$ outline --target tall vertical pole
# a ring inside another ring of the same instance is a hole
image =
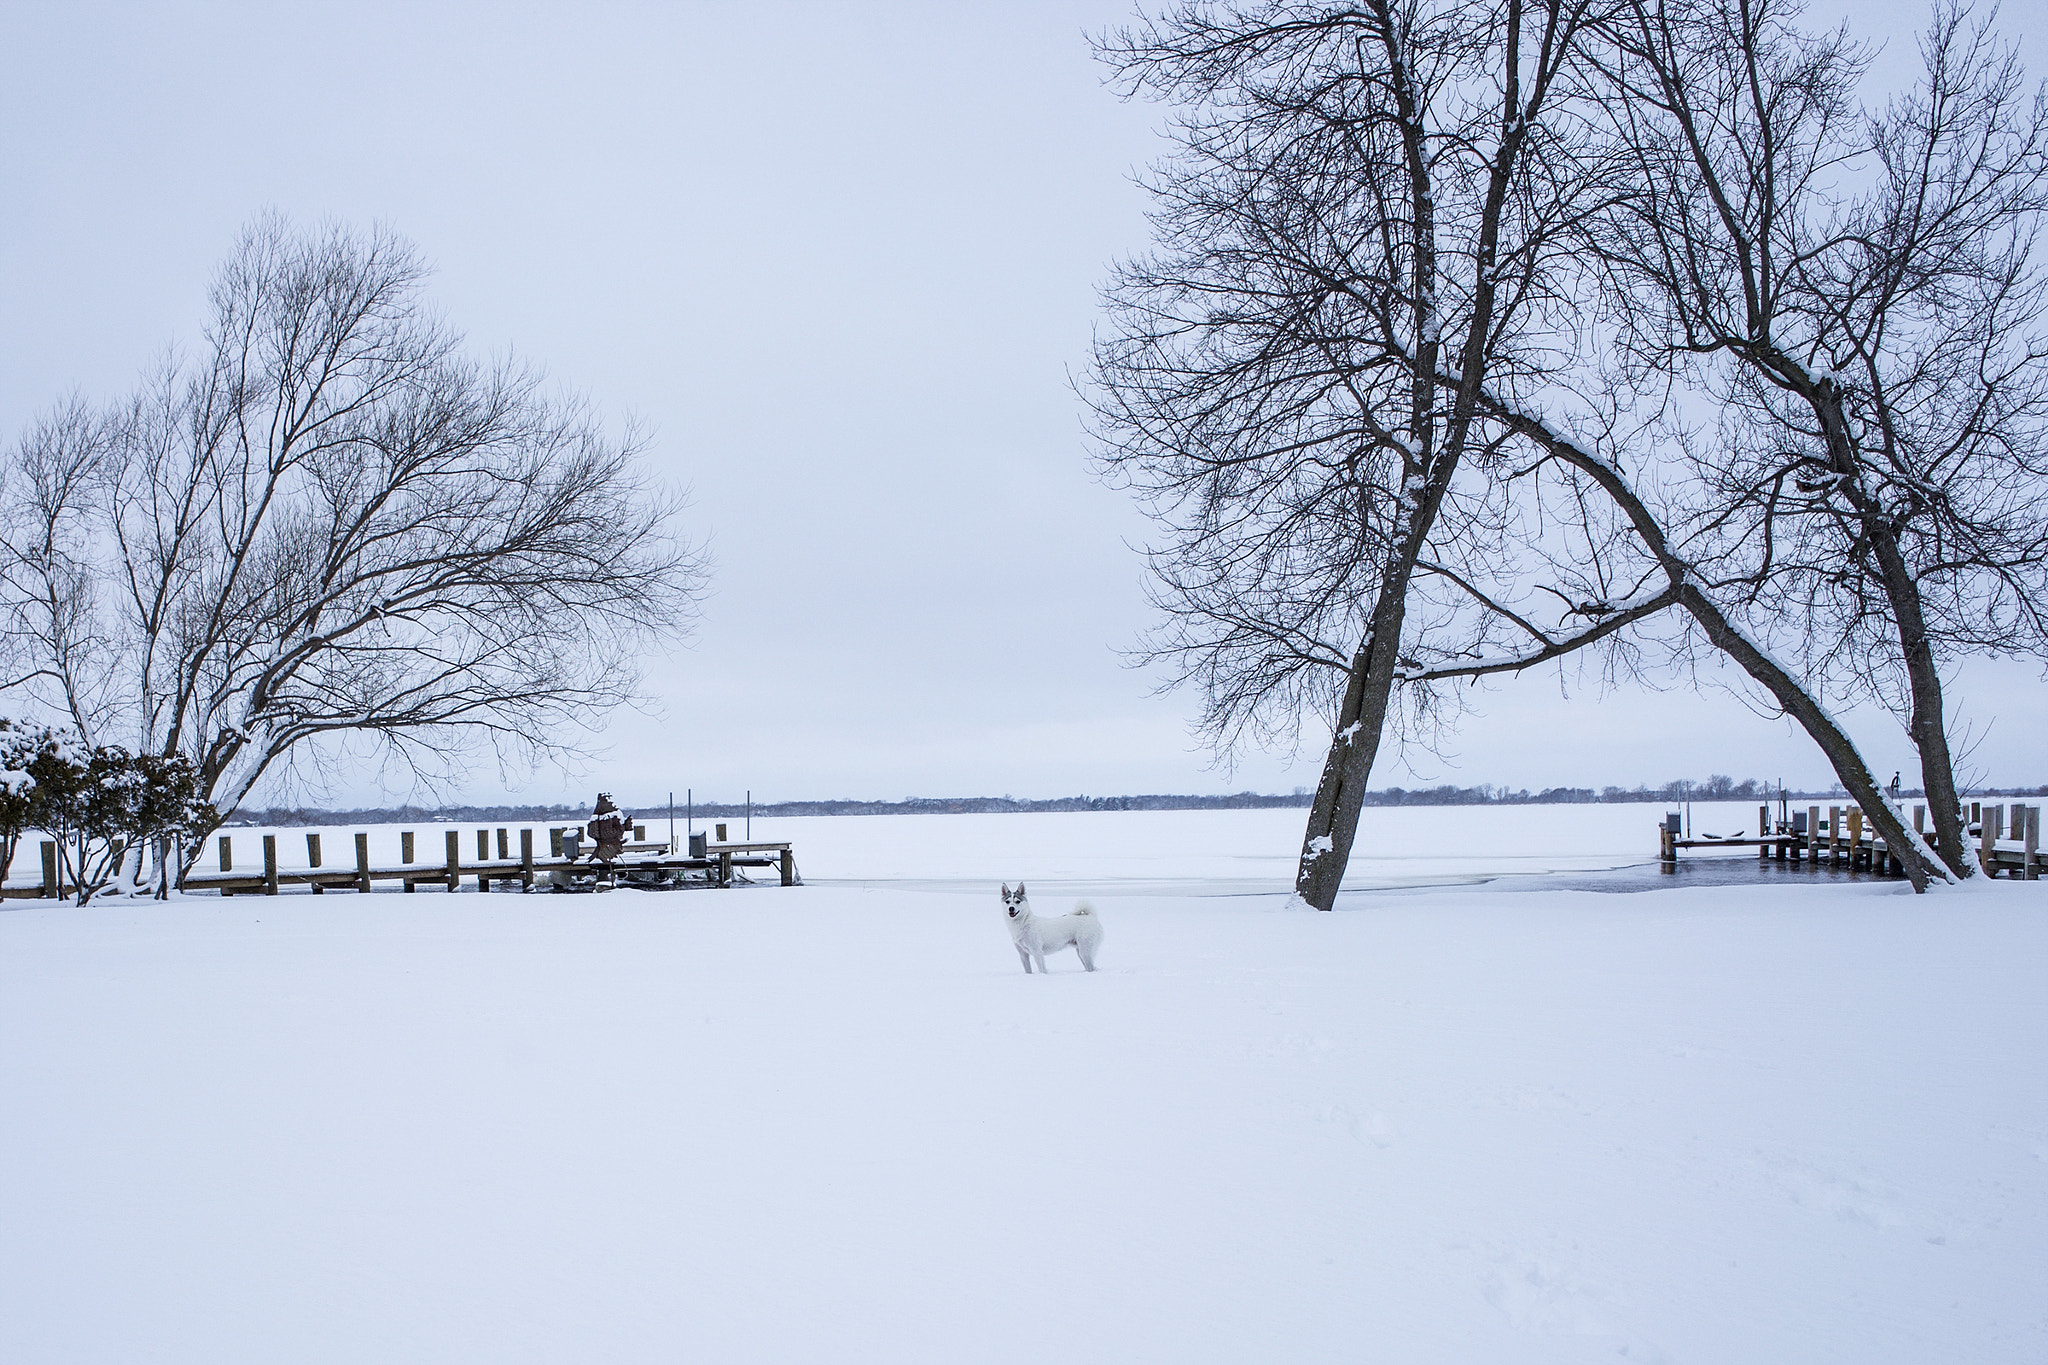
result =
[[[673,826],[673,793],[670,791],[668,799],[668,817],[670,828],[670,851],[672,855],[675,851],[676,847]]]
[[[751,843],[751,792],[749,788],[746,793],[746,821],[747,839]]]

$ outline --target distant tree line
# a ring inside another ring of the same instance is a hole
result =
[[[821,800],[762,803],[697,802],[676,812],[700,820],[817,816],[1223,810],[1309,808],[1311,793],[1267,794],[1247,791],[1222,795],[1154,794],[1089,797],[1084,795],[1034,800],[1003,797],[908,798],[902,801]],[[1781,789],[1769,782],[1716,775],[1699,782],[1676,780],[1657,786],[1552,787],[1536,791],[1484,784],[1467,788],[1448,784],[1418,789],[1394,787],[1368,793],[1363,804],[1374,807],[1628,803],[1843,799],[1847,794],[1839,784],[1825,789]],[[465,805],[434,808],[407,806],[330,811],[302,806],[236,810],[226,823],[274,827],[333,826],[445,822],[454,824],[580,822],[589,816],[585,805]],[[624,806],[642,824],[667,816],[666,804],[635,806]],[[2031,788],[1983,789],[1979,796],[2048,796],[2048,785]],[[1901,796],[1922,797],[1919,789],[1903,789]]]

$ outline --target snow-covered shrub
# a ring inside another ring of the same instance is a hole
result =
[[[0,879],[5,879],[24,832],[47,828],[52,804],[64,800],[75,781],[82,780],[81,747],[70,734],[0,716]]]
[[[121,746],[99,746],[81,761],[67,756],[47,764],[37,775],[35,825],[57,838],[62,876],[76,886],[80,906],[110,886],[121,895],[144,891],[152,866],[146,854],[154,848],[154,890],[167,890],[170,841],[175,838],[197,839],[219,822],[216,811],[199,797],[197,771],[183,756],[134,755]]]

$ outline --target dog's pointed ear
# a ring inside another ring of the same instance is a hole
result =
[[[1010,891],[1006,882],[1002,884],[1001,893],[1006,900],[1010,895]]]
[[[1023,898],[1025,894],[1025,887],[1021,880],[1016,893],[1019,898]]]

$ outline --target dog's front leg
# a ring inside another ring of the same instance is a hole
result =
[[[1018,944],[1017,949],[1020,959],[1027,974],[1031,974],[1033,969],[1031,956],[1029,952],[1022,944]]]

